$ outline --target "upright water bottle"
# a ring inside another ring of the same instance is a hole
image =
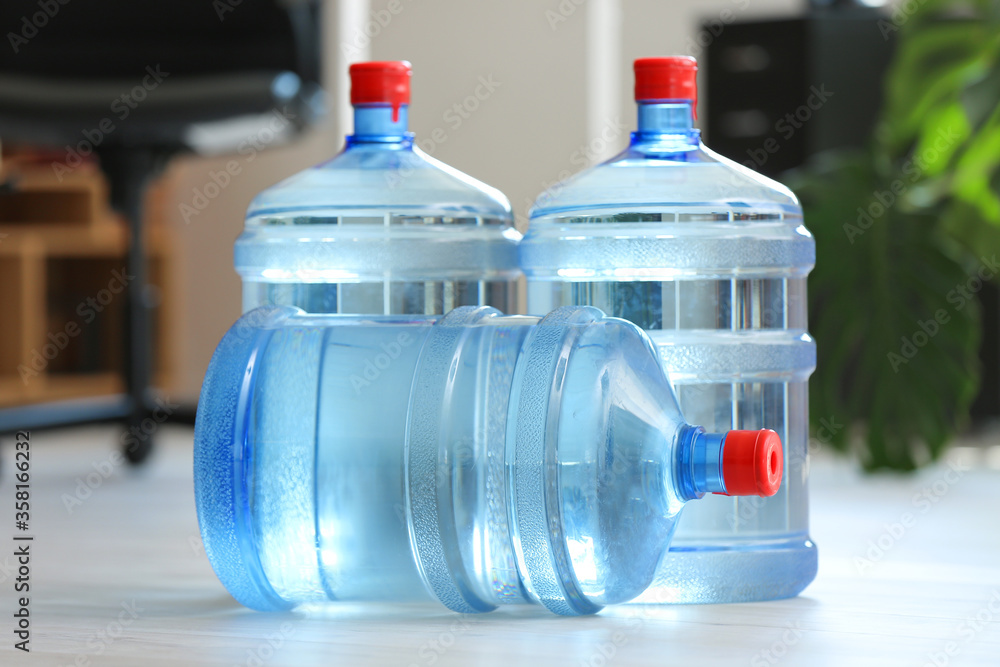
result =
[[[772,430],[711,433],[685,423],[650,340],[634,325],[589,307],[565,307],[545,317],[505,316],[491,307],[462,307],[443,317],[310,315],[289,307],[270,307],[247,313],[224,337],[210,363],[200,399],[195,434],[195,492],[205,550],[219,578],[239,602],[256,609],[273,610],[304,604],[354,600],[439,601],[455,612],[487,612],[500,605],[533,602],[564,615],[594,613],[605,605],[628,601],[646,590],[668,545],[681,506],[706,494],[772,495],[781,483],[783,460],[780,440]]]
[[[770,427],[779,432],[785,448],[785,477],[780,494],[766,499],[715,496],[686,510],[669,553],[659,567],[654,585],[639,601],[710,602],[765,600],[796,595],[816,576],[817,554],[808,532],[807,476],[808,404],[807,381],[815,365],[815,345],[807,332],[806,278],[814,263],[814,243],[794,194],[785,187],[705,148],[692,122],[696,101],[696,63],[692,57],[639,59],[635,63],[638,128],[626,150],[603,164],[578,174],[538,198],[519,254],[527,280],[527,312],[545,312],[567,304],[592,305],[642,326],[656,344],[686,418],[713,431]]]
[[[262,192],[249,204],[244,231],[235,244],[235,266],[243,281],[243,311],[267,304],[293,305],[315,313],[441,314],[461,305],[488,305],[514,311],[518,276],[516,245],[521,235],[514,229],[510,204],[500,192],[424,154],[416,145],[408,127],[411,67],[408,62],[369,62],[351,65],[351,101],[354,108],[354,134],[347,137],[345,149],[332,160],[303,171]]]

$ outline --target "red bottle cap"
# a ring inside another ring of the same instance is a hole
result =
[[[696,119],[697,95],[697,60],[689,56],[673,56],[671,57],[641,58],[634,61],[635,87],[635,101],[674,100],[690,100],[692,104],[692,111]]]
[[[724,441],[722,457],[723,478],[728,496],[773,496],[780,488],[783,471],[783,454],[781,441],[776,431],[766,430],[732,430],[727,433]]]
[[[352,64],[349,69],[351,80],[351,104],[387,104],[393,108],[393,122],[397,121],[399,107],[410,102],[411,63],[404,61],[382,61],[380,62],[368,62]]]

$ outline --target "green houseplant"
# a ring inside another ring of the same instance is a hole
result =
[[[978,358],[980,319],[976,293],[1000,272],[1000,37],[1000,4],[994,0],[926,0],[908,13],[902,9],[879,25],[885,33],[898,31],[897,50],[884,83],[885,98],[880,120],[867,150],[825,154],[791,177],[789,184],[801,197],[808,225],[817,238],[817,264],[810,280],[810,322],[818,347],[818,367],[810,386],[813,424],[844,423],[851,428],[826,429],[822,436],[837,449],[855,451],[866,469],[913,469],[938,456],[967,420],[969,407],[979,387]]]

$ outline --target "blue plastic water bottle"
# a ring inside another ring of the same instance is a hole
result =
[[[520,235],[514,228],[509,201],[498,191],[430,157],[414,145],[414,135],[408,131],[411,68],[408,62],[370,62],[351,65],[351,100],[354,107],[354,134],[347,137],[345,149],[335,158],[297,174],[260,193],[249,205],[244,231],[235,244],[235,266],[243,281],[243,312],[268,304],[297,306],[308,312],[366,314],[442,314],[460,305],[488,305],[516,312],[518,270],[516,248]]]
[[[626,151],[548,191],[536,201],[519,255],[527,278],[527,312],[546,312],[564,305],[591,305],[640,325],[656,343],[686,418],[711,430],[775,428],[785,445],[785,477],[780,494],[766,499],[715,496],[688,509],[652,586],[638,601],[725,602],[774,599],[796,595],[815,577],[818,556],[808,534],[808,378],[815,366],[815,344],[807,332],[806,278],[814,263],[814,240],[803,224],[801,206],[789,189],[705,148],[692,124],[697,95],[694,58],[644,58],[635,62],[638,126]]]
[[[506,316],[491,308],[462,307],[441,318],[425,317],[310,315],[292,307],[251,310],[225,335],[210,363],[199,403],[195,436],[195,492],[205,549],[218,577],[237,600],[254,609],[279,610],[302,604],[358,600],[437,600],[456,612],[485,612],[505,604],[535,602],[564,615],[586,614],[639,596],[651,584],[684,503],[707,494],[772,495],[781,483],[783,460],[780,440],[772,430],[711,433],[685,423],[651,342],[636,326],[589,307],[565,307],[545,317]]]

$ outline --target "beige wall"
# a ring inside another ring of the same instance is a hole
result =
[[[167,173],[174,199],[171,211],[179,235],[181,307],[185,315],[179,328],[180,384],[174,394],[186,399],[196,398],[207,362],[219,338],[240,314],[239,281],[232,267],[232,244],[240,231],[246,206],[257,191],[339,151],[350,121],[346,99],[346,63],[366,59],[408,59],[414,66],[411,120],[413,130],[436,157],[506,192],[522,221],[531,200],[555,180],[581,169],[581,160],[594,161],[609,156],[625,145],[634,122],[630,96],[632,59],[642,56],[684,53],[697,56],[700,20],[708,18],[727,20],[794,13],[804,4],[799,0],[397,0],[398,14],[388,13],[390,0],[329,0],[325,18],[327,82],[333,114],[321,126],[293,146],[273,149],[257,156],[203,211],[186,223],[178,211],[227,159],[179,158]],[[358,33],[370,20],[391,17],[371,40],[358,39]],[[445,132],[445,141],[431,146],[426,142],[437,127]],[[447,113],[455,104],[464,105],[462,117]],[[494,82],[495,89],[487,94],[480,77]]]

